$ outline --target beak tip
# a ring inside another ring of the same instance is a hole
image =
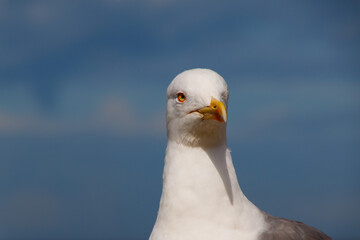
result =
[[[197,111],[205,116],[205,119],[216,119],[217,121],[226,123],[227,121],[227,111],[225,105],[220,101],[214,98],[212,98],[210,105],[201,109],[197,110]]]
[[[227,118],[226,113],[222,115],[222,116],[224,123],[227,123]]]

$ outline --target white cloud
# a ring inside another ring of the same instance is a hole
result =
[[[47,135],[58,135],[82,133],[102,133],[133,137],[146,135],[151,136],[163,134],[165,131],[165,116],[164,112],[142,113],[137,111],[127,100],[112,96],[108,96],[100,101],[97,105],[93,106],[91,113],[87,115],[86,114],[68,117],[69,116],[48,116],[34,111],[30,113],[18,113],[14,114],[0,110],[0,134],[24,134]]]
[[[266,82],[262,81],[247,82],[235,85],[230,90],[229,126],[231,129],[230,136],[242,141],[261,140],[268,138],[274,140],[279,139],[285,139],[292,140],[308,134],[307,137],[325,139],[335,141],[339,141],[347,139],[353,139],[358,136],[357,128],[359,127],[358,120],[360,116],[357,110],[360,108],[359,87],[357,83],[351,82],[340,82],[334,81],[324,82],[299,80],[299,81],[282,82],[278,83],[273,81]]]
[[[136,108],[132,107],[131,103],[123,99],[114,96],[110,96],[102,101],[96,110],[91,120],[90,124],[92,124],[101,131],[114,131],[120,134],[132,135],[153,134],[158,134],[164,132],[165,124],[165,113],[160,111],[149,114],[148,112],[135,111]]]

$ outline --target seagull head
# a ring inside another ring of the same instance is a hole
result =
[[[167,89],[167,133],[169,139],[187,145],[197,146],[202,145],[214,145],[224,143],[226,139],[227,105],[228,95],[228,88],[226,82],[220,75],[213,71],[208,69],[191,69],[183,72],[176,76]]]

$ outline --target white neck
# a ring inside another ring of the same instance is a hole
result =
[[[257,233],[261,231],[264,226],[264,222],[260,210],[251,203],[244,195],[239,186],[230,153],[225,142],[217,147],[208,148],[187,146],[177,142],[169,140],[166,152],[165,163],[163,178],[163,189],[158,216],[153,232],[150,239],[154,240],[163,239],[210,239],[256,239]]]

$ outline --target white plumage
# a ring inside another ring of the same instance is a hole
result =
[[[280,225],[280,220],[266,214],[253,205],[244,195],[239,186],[226,140],[226,123],[227,117],[226,108],[228,97],[228,87],[223,78],[212,70],[202,69],[194,69],[183,72],[176,77],[169,86],[167,92],[167,130],[168,140],[163,177],[163,189],[157,219],[149,240],[240,240],[273,239],[276,235],[270,233],[279,227],[293,231],[292,221],[284,220],[286,224]],[[326,239],[324,238],[290,238],[294,235],[284,235],[285,239]]]

